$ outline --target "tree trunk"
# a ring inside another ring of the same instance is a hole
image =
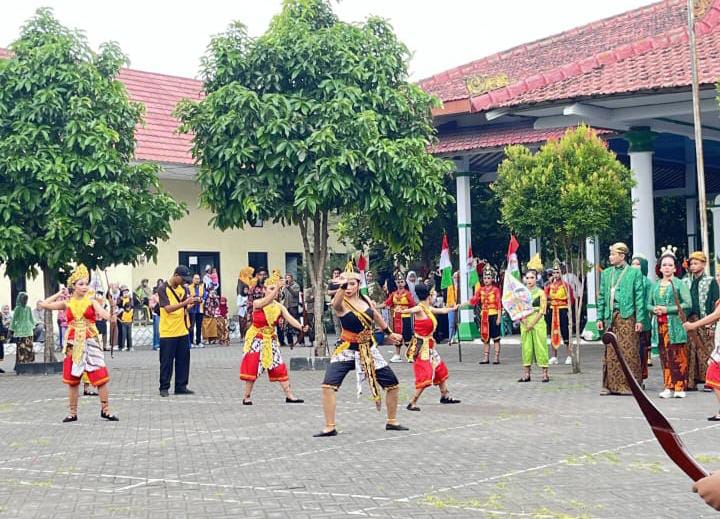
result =
[[[48,310],[45,310],[44,315],[45,336],[44,349],[44,362],[48,363],[57,362],[57,361],[54,351],[54,329],[52,315],[52,311]],[[43,267],[44,294],[46,299],[47,298],[53,295],[55,287],[55,273],[46,267]]]
[[[325,332],[323,320],[324,300],[324,275],[327,253],[327,212],[313,214],[312,221],[312,228],[309,228],[309,218],[302,218],[299,223],[300,230],[306,257],[314,299],[313,305],[315,337],[313,351],[313,356],[324,356],[327,352],[327,338]],[[312,249],[310,243],[310,230],[313,238]]]

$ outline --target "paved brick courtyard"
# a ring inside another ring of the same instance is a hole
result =
[[[242,389],[238,376],[240,346],[192,350],[191,386],[196,395],[162,399],[157,395],[158,355],[149,351],[123,352],[110,361],[112,408],[122,419],[118,424],[101,422],[96,398],[84,397],[80,406],[80,421],[71,425],[59,423],[66,412],[65,390],[58,377],[20,377],[0,374],[0,517],[214,517],[312,518],[325,517],[524,517],[541,518],[602,517],[708,517],[715,514],[690,492],[690,481],[665,458],[631,397],[599,397],[600,346],[585,347],[585,373],[574,377],[567,366],[555,366],[550,384],[518,384],[519,346],[506,345],[501,366],[478,366],[479,347],[464,344],[464,363],[457,362],[457,349],[440,346],[451,370],[450,389],[464,403],[454,406],[440,406],[436,389],[426,391],[419,414],[400,410],[401,421],[412,429],[409,433],[385,432],[383,417],[366,397],[355,399],[354,378],[350,376],[339,394],[338,438],[311,438],[323,425],[320,398],[321,372],[291,372],[296,393],[307,400],[305,406],[286,405],[279,387],[262,380],[257,384],[253,407],[241,406]],[[689,448],[709,470],[720,467],[720,429],[705,418],[717,409],[712,394],[692,392],[686,400],[660,401],[659,406],[683,434]],[[411,365],[394,365],[402,383],[402,401],[406,403],[412,391]],[[649,393],[657,395],[660,378],[658,366],[652,368]],[[15,360],[10,356],[0,366],[7,370]],[[307,349],[295,350],[292,355],[306,355]]]

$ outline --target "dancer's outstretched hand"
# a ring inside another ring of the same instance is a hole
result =
[[[402,335],[401,335],[397,333],[393,333],[389,335],[389,338],[392,344],[399,344],[401,343],[403,339]]]

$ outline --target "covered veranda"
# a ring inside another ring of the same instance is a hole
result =
[[[666,0],[465,65],[424,80],[420,86],[442,98],[444,105],[433,114],[439,140],[433,151],[456,162],[456,171],[459,250],[461,277],[467,279],[465,260],[470,244],[470,176],[478,176],[484,181],[493,182],[506,145],[523,144],[536,149],[549,139],[560,138],[568,128],[583,123],[595,128],[621,160],[633,170],[637,186],[633,190],[634,209],[632,249],[651,258],[651,273],[656,252],[666,239],[661,233],[655,234],[655,199],[669,196],[685,198],[686,243],[678,244],[686,253],[700,247],[694,133],[692,109],[690,59],[686,1]],[[720,255],[720,197],[713,203],[720,192],[720,123],[715,83],[720,76],[720,0],[701,2],[696,23],[706,189],[711,214],[718,217],[709,245],[716,258]],[[588,279],[588,319],[594,319],[595,279]],[[588,260],[597,258],[597,245],[588,237]],[[463,302],[468,298],[467,282],[461,284]]]

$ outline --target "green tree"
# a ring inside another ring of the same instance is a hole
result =
[[[134,163],[135,126],[142,121],[143,106],[130,101],[123,85],[115,77],[127,60],[115,43],[103,44],[98,53],[93,53],[82,34],[62,26],[48,9],[40,9],[22,28],[19,39],[11,45],[12,57],[0,61],[0,261],[4,262],[7,275],[14,279],[43,272],[45,295],[50,296],[59,272],[67,272],[72,262],[83,262],[90,268],[104,268],[113,264],[136,263],[141,255],[154,259],[157,253],[156,243],[169,237],[172,220],[182,216],[185,209],[160,189],[158,178],[159,166],[149,163]],[[51,312],[46,312],[45,362],[54,362]]]
[[[346,222],[361,221],[370,238],[393,250],[421,245],[423,227],[448,197],[441,181],[451,166],[426,152],[434,133],[430,111],[438,102],[407,80],[408,49],[397,39],[388,23],[375,17],[359,25],[339,21],[326,0],[286,0],[264,36],[250,39],[242,23],[233,23],[227,32],[212,39],[203,64],[205,98],[199,102],[184,101],[177,107],[183,130],[194,134],[193,154],[199,165],[198,180],[202,188],[201,204],[214,212],[212,224],[221,229],[241,227],[258,218],[299,226],[311,283],[315,291],[316,330],[321,330],[323,277],[331,218],[338,213]],[[324,347],[325,335],[319,333],[317,347]]]
[[[506,147],[506,159],[501,165],[493,188],[501,203],[501,217],[504,224],[519,236],[526,238],[541,236],[552,244],[553,249],[563,254],[569,270],[580,278],[583,293],[588,266],[585,260],[585,238],[597,235],[603,238],[616,229],[618,221],[632,218],[631,188],[635,184],[630,170],[620,163],[604,142],[587,125],[566,131],[564,138],[547,142],[535,155],[523,146]],[[573,372],[580,373],[580,313],[582,306],[582,297],[577,297],[572,312],[575,318],[575,347],[573,351]]]

